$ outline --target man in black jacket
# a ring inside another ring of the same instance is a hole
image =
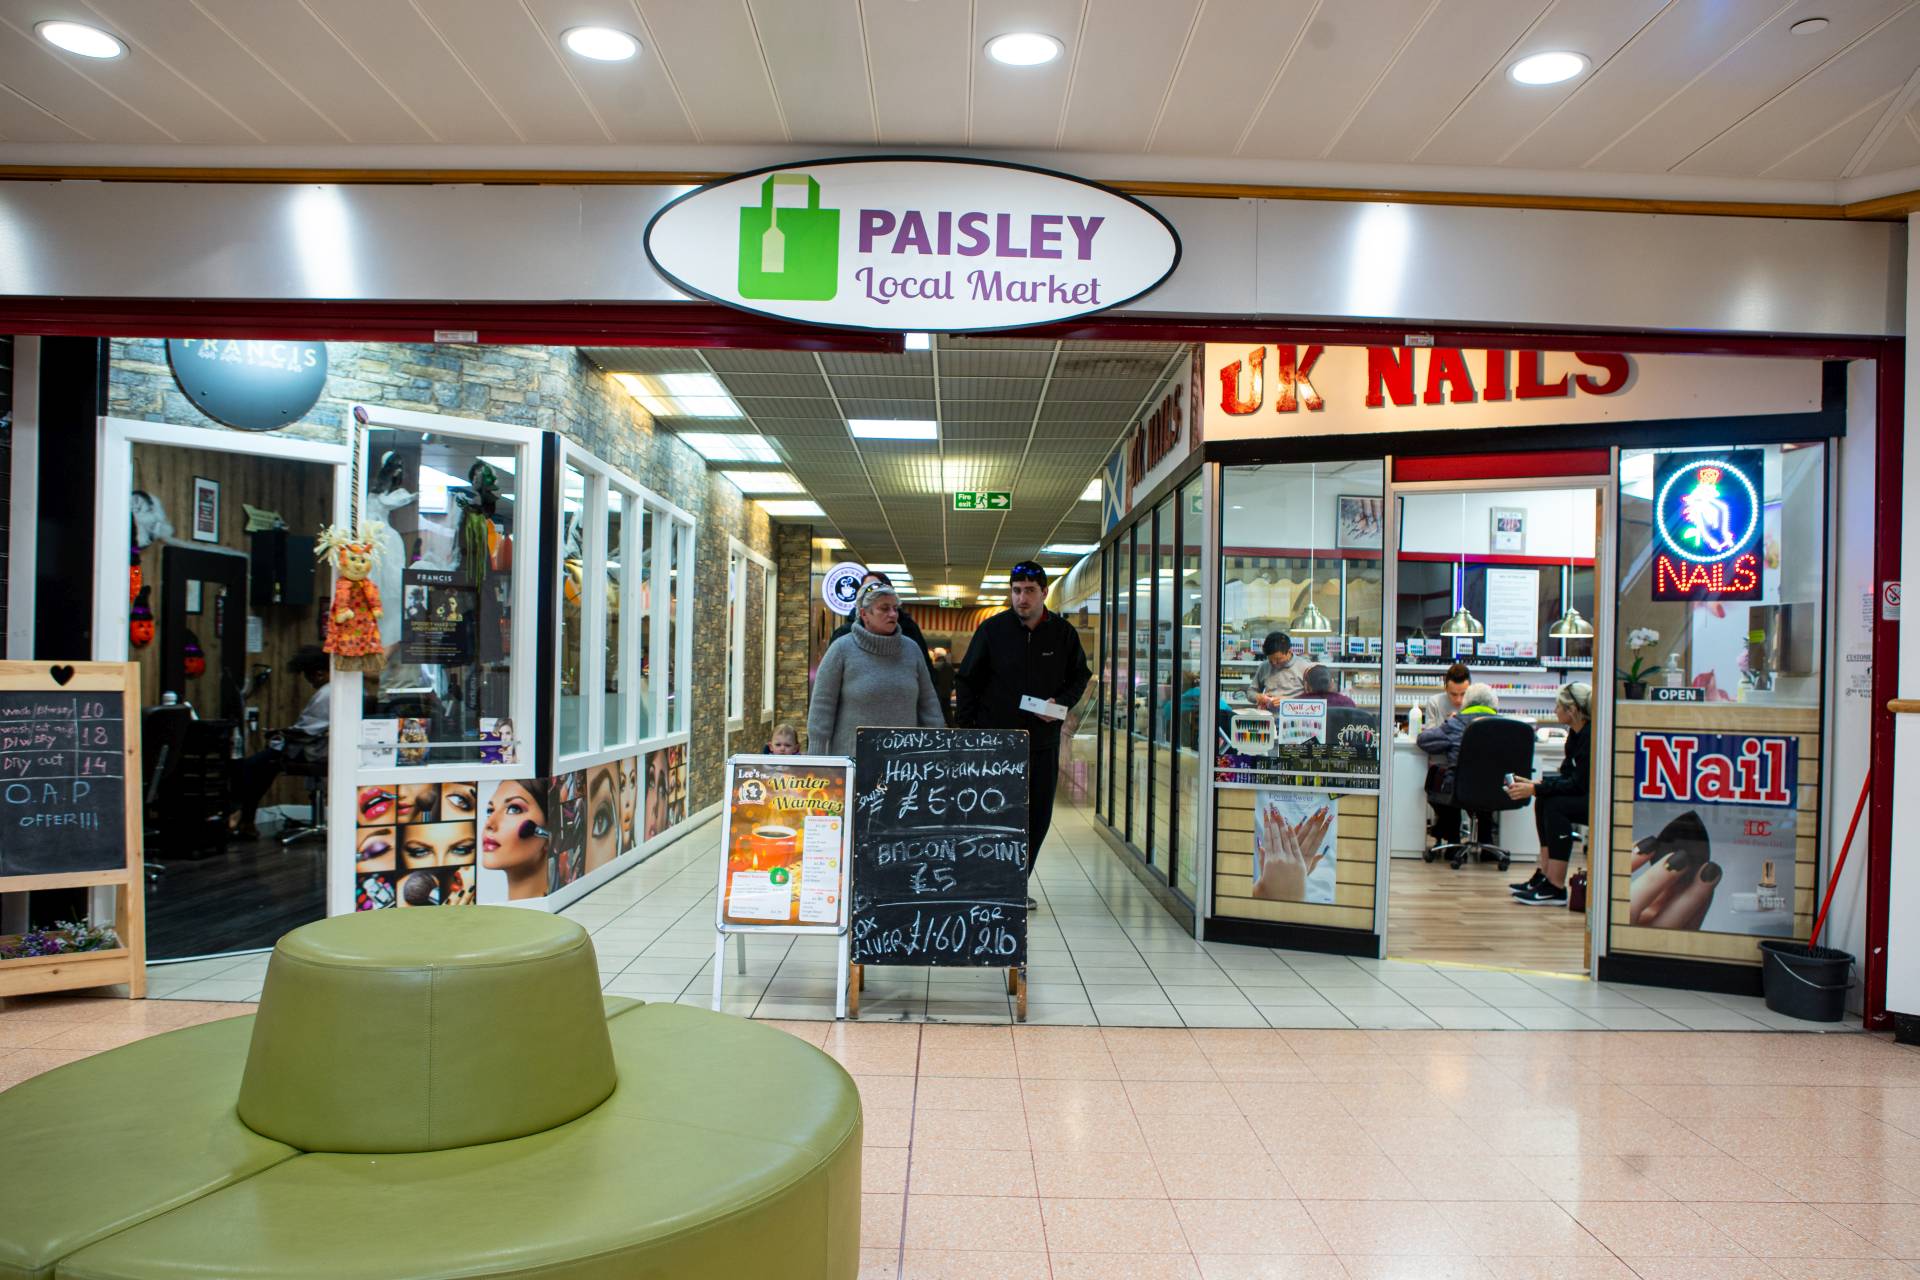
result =
[[[1047,572],[1037,563],[1022,561],[1010,570],[1009,609],[984,621],[973,635],[956,679],[956,726],[1027,730],[1030,735],[1028,876],[1050,827],[1058,776],[1061,723],[1068,709],[1077,704],[1092,676],[1078,633],[1070,624],[1044,607]],[[1040,715],[1020,708],[1023,696],[1050,702],[1058,714]]]

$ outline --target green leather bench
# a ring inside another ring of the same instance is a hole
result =
[[[0,1094],[0,1280],[154,1280],[189,1277],[408,1280],[418,1277],[845,1278],[858,1272],[861,1119],[857,1090],[843,1069],[821,1051],[775,1029],[685,1006],[602,999],[590,939],[576,924],[538,911],[474,907],[373,912],[325,920],[288,934],[275,949],[258,1014],[166,1033],[62,1067]]]

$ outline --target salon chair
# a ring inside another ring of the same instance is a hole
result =
[[[1482,812],[1497,813],[1521,808],[1529,802],[1514,800],[1505,791],[1507,776],[1532,777],[1535,736],[1531,723],[1500,716],[1473,717],[1464,730],[1455,767],[1452,794],[1433,797],[1437,802],[1462,808],[1462,834],[1467,837],[1477,828],[1475,815]],[[1468,838],[1433,847],[1429,861],[1445,856],[1456,871],[1469,856],[1477,860],[1496,859],[1501,870],[1507,870],[1513,854],[1500,846]]]

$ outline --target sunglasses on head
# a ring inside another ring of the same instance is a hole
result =
[[[1028,561],[1023,561],[1013,566],[1009,575],[1010,579],[1025,577],[1035,579],[1045,578],[1045,569],[1038,564]]]

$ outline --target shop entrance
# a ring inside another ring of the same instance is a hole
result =
[[[1411,479],[1434,473],[1417,459],[1400,459],[1387,495],[1396,513],[1389,580],[1391,742],[1381,843],[1387,955],[1403,959],[1575,974],[1591,972],[1595,904],[1604,898],[1604,856],[1596,873],[1592,846],[1593,762],[1596,652],[1613,626],[1611,593],[1595,591],[1607,545],[1607,477]]]

